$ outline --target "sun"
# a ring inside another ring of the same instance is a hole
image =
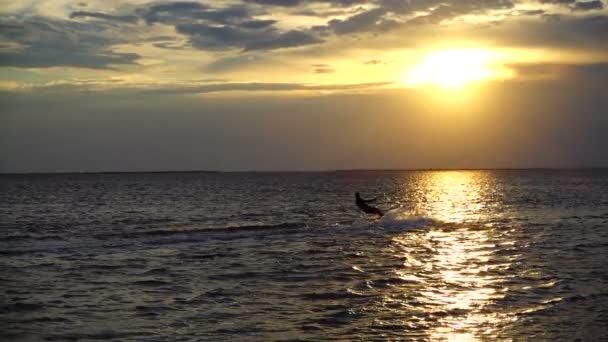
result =
[[[429,85],[452,89],[461,88],[469,83],[489,78],[495,76],[495,73],[491,70],[490,66],[493,56],[489,51],[478,49],[453,49],[451,50],[441,50],[429,54],[422,63],[407,71],[403,76],[403,82],[409,86],[422,86]]]

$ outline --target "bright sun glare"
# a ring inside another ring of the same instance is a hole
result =
[[[433,52],[427,56],[424,62],[411,69],[404,74],[403,81],[407,86],[416,86],[433,85],[451,89],[456,88],[460,88],[471,82],[488,78],[495,75],[489,66],[492,56],[487,50],[462,49],[460,50],[444,50]]]

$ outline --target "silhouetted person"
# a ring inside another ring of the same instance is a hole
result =
[[[356,204],[360,210],[361,209],[364,212],[368,214],[375,214],[381,216],[383,215],[382,211],[375,207],[368,205],[368,203],[371,203],[376,201],[376,199],[368,200],[363,199],[357,191],[355,195],[356,199]]]

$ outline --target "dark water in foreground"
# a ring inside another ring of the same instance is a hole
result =
[[[423,341],[528,340],[602,341],[608,338],[608,170],[540,171],[492,171],[305,173],[6,175],[0,177],[0,306],[0,340],[235,340],[419,340]],[[381,208],[401,207],[377,222],[359,215],[352,200],[355,190],[368,197],[378,195]]]

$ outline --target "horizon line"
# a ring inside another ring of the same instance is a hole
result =
[[[563,171],[572,170],[603,170],[608,169],[608,165],[598,167],[514,167],[482,168],[379,168],[329,169],[325,170],[321,169],[301,170],[290,169],[282,170],[185,170],[159,170],[129,171],[62,171],[18,172],[0,172],[0,175],[50,175],[73,174],[158,174],[181,173],[331,173],[370,172],[397,172],[420,171],[504,171],[547,170]]]

